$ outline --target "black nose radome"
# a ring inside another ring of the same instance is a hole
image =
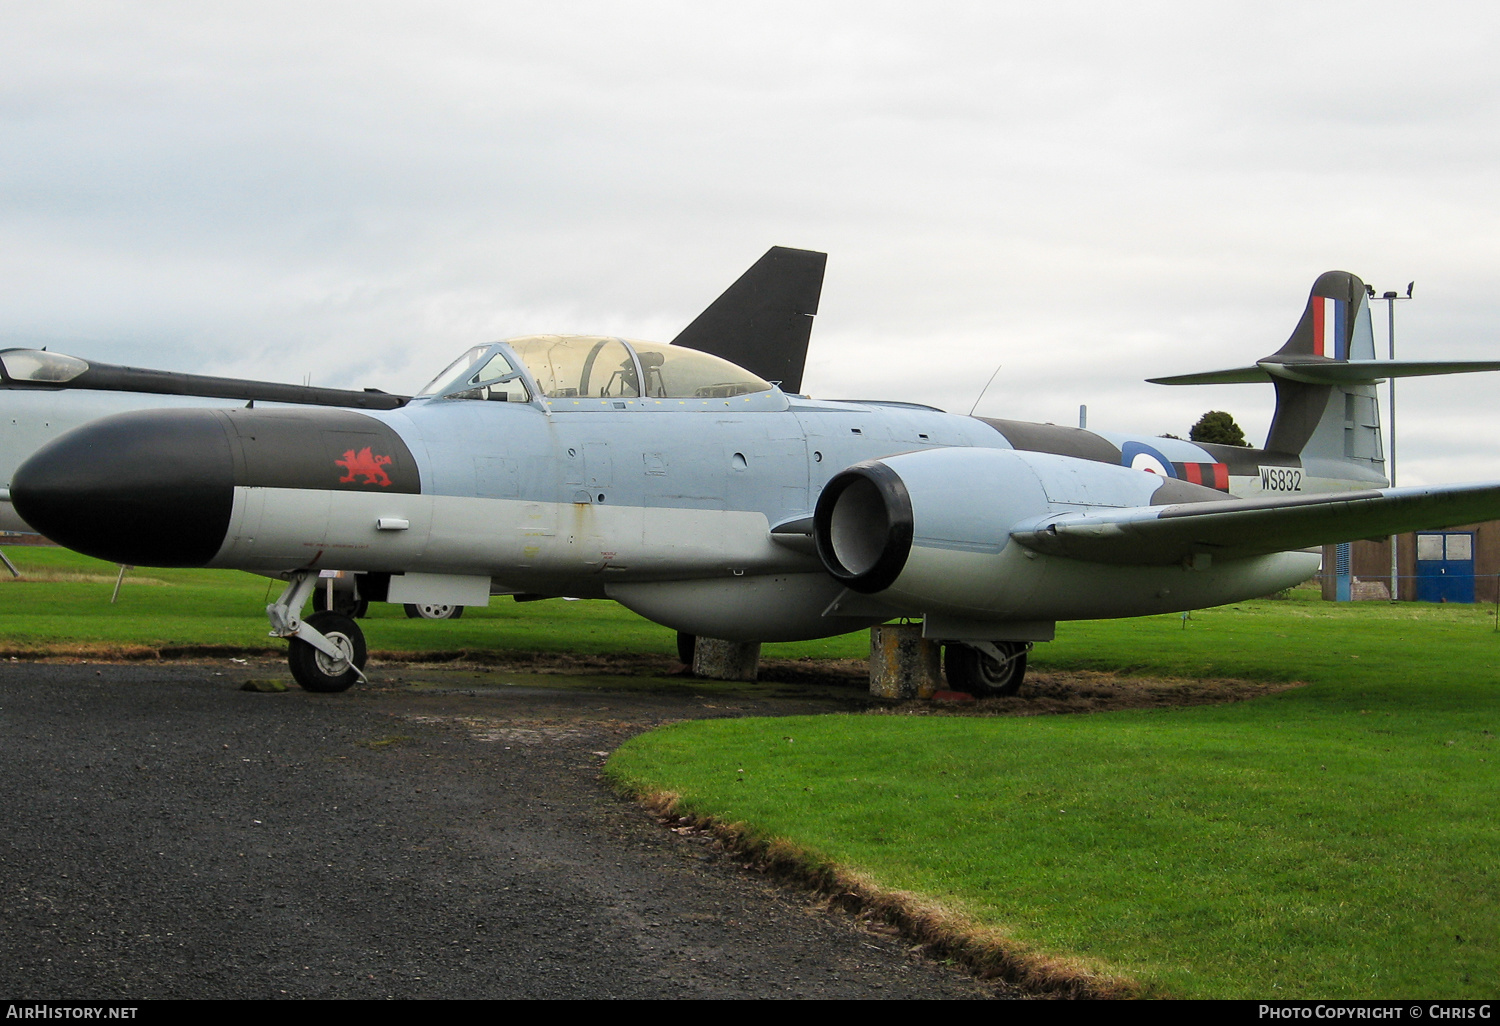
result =
[[[230,520],[234,491],[234,470],[229,441],[221,419],[210,409],[140,411],[111,416],[68,432],[41,448],[15,471],[10,492],[16,511],[32,528],[61,545],[89,555],[123,564],[150,566],[204,566],[222,546]]]

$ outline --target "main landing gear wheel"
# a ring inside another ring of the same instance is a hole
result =
[[[677,632],[676,639],[678,657],[681,662],[691,669],[694,659],[697,636],[683,632]]]
[[[304,620],[306,624],[323,635],[340,650],[343,658],[334,658],[295,636],[290,639],[288,659],[293,677],[302,688],[314,692],[340,692],[348,689],[360,677],[355,668],[363,669],[367,655],[363,632],[352,619],[335,612],[315,612]]]
[[[981,697],[989,697],[1013,695],[1017,693],[1024,679],[1027,661],[1027,645],[1020,642],[994,642],[995,646],[1006,659],[1002,663],[981,650],[959,643],[951,643],[945,646],[945,673],[951,688]]]
[[[408,603],[403,605],[405,614],[408,618],[437,620],[461,618],[464,606],[459,605],[431,603]]]

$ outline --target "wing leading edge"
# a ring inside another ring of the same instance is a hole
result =
[[[1236,559],[1415,530],[1440,528],[1500,518],[1500,482],[1473,485],[1391,489],[1286,498],[1231,500],[1114,510],[1105,513],[1067,514],[1024,525],[1010,533],[1019,544],[1040,552],[1093,562],[1126,565],[1166,565],[1181,562],[1192,563],[1205,556]]]

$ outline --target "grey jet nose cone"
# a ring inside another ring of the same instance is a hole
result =
[[[64,434],[37,451],[14,474],[10,493],[17,513],[35,530],[67,548],[117,563],[150,566],[200,566],[212,559],[223,543],[232,511],[234,480],[231,450],[224,428],[214,410],[190,409],[141,411],[107,417]]]

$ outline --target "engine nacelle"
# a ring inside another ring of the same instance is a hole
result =
[[[1041,453],[1001,449],[949,448],[909,453],[854,465],[829,480],[819,499],[814,516],[814,543],[827,571],[852,591],[866,593],[902,615],[953,617],[985,621],[1036,621],[1121,617],[1198,608],[1264,595],[1300,582],[1317,570],[1318,555],[1296,551],[1225,562],[1162,566],[1091,563],[1028,549],[1011,538],[1011,531],[1063,514],[1223,499],[1219,491],[1130,469]]]

